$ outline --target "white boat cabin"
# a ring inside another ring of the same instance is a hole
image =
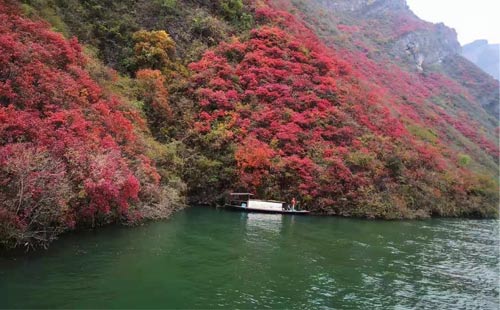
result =
[[[254,195],[250,193],[230,193],[226,203],[226,206],[234,208],[241,209],[249,211],[264,212],[279,213],[309,213],[305,210],[297,211],[299,210],[290,210],[289,206],[284,201],[266,200],[254,199],[252,198]]]

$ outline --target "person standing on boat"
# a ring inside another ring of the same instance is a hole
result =
[[[292,207],[292,211],[295,211],[295,207],[297,202],[296,201],[295,197],[293,197],[291,203]]]

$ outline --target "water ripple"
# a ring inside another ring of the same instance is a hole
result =
[[[178,214],[168,222],[159,222],[134,229],[108,228],[96,233],[68,235],[54,245],[49,251],[17,257],[0,257],[0,308],[150,308],[331,309],[499,309],[499,222],[492,220],[483,221],[446,219],[421,221],[393,222],[239,213],[193,207]]]

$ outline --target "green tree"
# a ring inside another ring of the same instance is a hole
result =
[[[469,156],[465,154],[459,154],[458,157],[458,162],[459,166],[464,167],[468,166],[470,164],[471,160],[470,156]]]
[[[242,13],[244,5],[243,6],[242,0],[221,0],[220,2],[220,6],[222,10],[224,17],[228,19],[233,21],[239,19]]]

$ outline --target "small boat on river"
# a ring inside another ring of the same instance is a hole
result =
[[[285,202],[272,200],[252,199],[253,194],[249,193],[230,193],[228,199],[226,200],[225,207],[236,209],[248,212],[278,213],[285,214],[291,214],[304,215],[310,212],[306,210],[298,210],[292,207]]]

